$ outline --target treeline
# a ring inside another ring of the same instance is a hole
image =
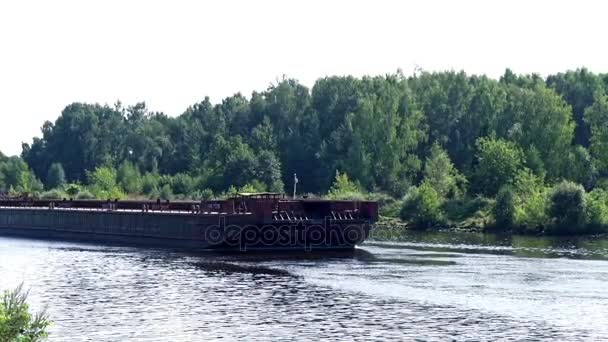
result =
[[[148,111],[143,103],[132,106],[73,103],[66,107],[54,123],[46,122],[42,128],[42,136],[23,146],[21,158],[2,158],[0,169],[0,189],[33,192],[56,188],[63,191],[69,183],[72,193],[83,192],[83,196],[204,197],[227,193],[239,189],[282,191],[292,186],[294,173],[298,173],[300,193],[326,194],[332,183],[345,185],[348,196],[371,196],[383,200],[386,214],[400,213],[419,227],[476,217],[496,223],[495,197],[509,186],[515,199],[526,201],[531,197],[516,185],[529,178],[548,189],[565,180],[582,185],[585,196],[597,189],[592,198],[604,198],[598,192],[608,186],[608,75],[580,69],[542,78],[537,75],[516,75],[508,69],[499,80],[457,72],[422,73],[407,77],[400,73],[375,77],[329,77],[318,80],[310,90],[293,79],[285,79],[248,98],[237,94],[214,105],[207,99],[190,107],[178,118]],[[555,218],[530,220],[516,208],[512,224],[540,229],[555,223]],[[542,204],[543,218],[550,210],[549,200]],[[329,195],[340,197],[340,187],[336,184]],[[34,173],[30,176],[22,176],[28,168]],[[432,219],[419,217],[427,211]],[[543,198],[550,198],[544,189]]]

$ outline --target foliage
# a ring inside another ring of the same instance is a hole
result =
[[[596,189],[586,194],[585,201],[585,219],[588,229],[592,231],[608,231],[608,193],[604,190],[600,189]]]
[[[5,291],[0,302],[0,341],[16,341],[31,342],[42,341],[48,336],[47,329],[51,322],[44,311],[34,314],[30,312],[27,302],[28,293],[23,291],[22,284],[12,291]]]
[[[387,217],[399,217],[402,208],[404,203],[402,199],[397,199],[390,195],[385,193],[373,192],[366,195],[366,200],[377,201],[379,206],[379,215]]]
[[[517,144],[499,138],[485,137],[477,140],[476,144],[477,148],[477,164],[474,177],[475,181],[474,183],[479,192],[489,195],[495,195],[503,185],[511,183],[519,170],[523,168],[523,155]]]
[[[349,199],[353,200],[360,199],[358,200],[364,199],[364,195],[358,185],[350,180],[347,174],[336,171],[334,182],[331,187],[327,195],[327,198],[332,199]]]
[[[589,127],[591,135],[590,140],[590,149],[591,153],[595,159],[597,167],[604,175],[608,174],[608,95],[598,93],[592,105],[587,108],[584,112],[584,122]]]
[[[62,187],[66,183],[65,172],[61,164],[59,163],[53,163],[50,167],[47,174],[46,181],[46,185],[49,189]]]
[[[508,229],[512,227],[515,220],[515,195],[513,190],[510,185],[505,185],[499,190],[497,194],[493,212],[495,220],[496,227],[502,229]]]
[[[576,146],[572,147],[566,157],[567,165],[563,173],[566,179],[570,180],[583,185],[588,188],[594,187],[598,174],[597,173],[596,166],[592,158],[587,149],[579,145]]]
[[[116,180],[119,186],[128,194],[132,194],[136,195],[141,193],[143,185],[142,184],[141,174],[138,168],[129,161],[123,161],[119,167],[116,174]]]
[[[542,178],[534,174],[528,169],[523,169],[517,173],[514,182],[515,202],[515,212],[514,217],[515,225],[524,232],[540,232],[549,224],[549,219],[547,215],[548,199],[548,190]]]
[[[159,197],[159,198],[163,200],[168,200],[173,199],[173,191],[170,185],[169,184],[165,184],[165,186],[164,184],[160,190]]]
[[[584,188],[580,185],[569,181],[563,181],[552,188],[550,196],[549,216],[553,220],[551,228],[555,233],[578,233],[585,229],[586,200]]]
[[[71,197],[69,196],[68,196],[66,192],[65,192],[60,189],[55,188],[41,193],[40,196],[41,199],[61,199]]]
[[[438,144],[434,144],[431,148],[430,154],[425,162],[424,171],[424,180],[440,194],[443,198],[458,198],[465,194],[467,180],[453,165],[448,155]]]
[[[126,197],[122,190],[120,188],[117,183],[117,173],[115,169],[103,166],[105,167],[99,167],[88,174],[89,184],[89,189],[94,196],[99,199],[121,199]]]
[[[79,191],[76,196],[76,199],[82,200],[87,199],[95,199],[95,194],[94,196],[92,192],[87,189],[86,188]]]
[[[10,157],[5,159],[5,161],[0,163],[0,191],[7,191],[11,189],[15,192],[20,194],[24,193],[31,194],[35,194],[38,192],[43,190],[43,185],[34,175],[29,169],[27,164],[20,158],[16,157]]]
[[[401,218],[405,220],[413,222],[416,228],[426,228],[437,225],[443,224],[446,222],[444,213],[442,208],[444,201],[440,194],[427,182],[423,182],[420,186],[411,188],[404,200],[404,205],[401,211]]]
[[[77,184],[67,184],[64,188],[65,193],[71,198],[73,198],[77,196],[82,190],[81,186]]]

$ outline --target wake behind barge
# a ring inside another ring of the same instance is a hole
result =
[[[370,230],[378,218],[378,204],[371,201],[339,201],[315,199],[286,199],[283,195],[275,193],[243,193],[225,200],[171,202],[167,201],[99,200],[40,200],[28,198],[0,198],[0,234],[42,238],[75,240],[127,244],[141,244],[163,247],[172,247],[202,250],[248,250],[301,249],[305,250],[320,249],[351,249],[369,236]]]

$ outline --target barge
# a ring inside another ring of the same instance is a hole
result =
[[[305,250],[322,249],[351,249],[366,239],[378,217],[378,204],[372,201],[344,201],[302,198],[290,199],[279,193],[241,193],[234,197],[223,200],[191,201],[93,200],[52,199],[46,200],[25,197],[17,198],[0,198],[0,234],[52,239],[59,239],[183,248],[199,250],[270,250],[301,249]]]

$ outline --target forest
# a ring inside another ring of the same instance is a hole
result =
[[[291,192],[296,172],[299,195],[379,200],[383,216],[398,218],[412,228],[452,226],[530,233],[574,234],[608,232],[608,74],[597,74],[583,68],[542,77],[538,75],[519,75],[507,69],[499,79],[453,71],[421,72],[406,77],[402,72],[372,77],[335,76],[318,79],[310,90],[295,79],[284,78],[247,97],[237,93],[214,105],[207,97],[175,116],[149,111],[144,103],[107,105],[80,103],[68,104],[55,121],[43,123],[40,136],[23,145],[21,156],[8,157],[0,153],[0,191],[11,195],[30,194],[46,198],[135,198],[196,199],[228,196],[239,191],[266,191]]]

